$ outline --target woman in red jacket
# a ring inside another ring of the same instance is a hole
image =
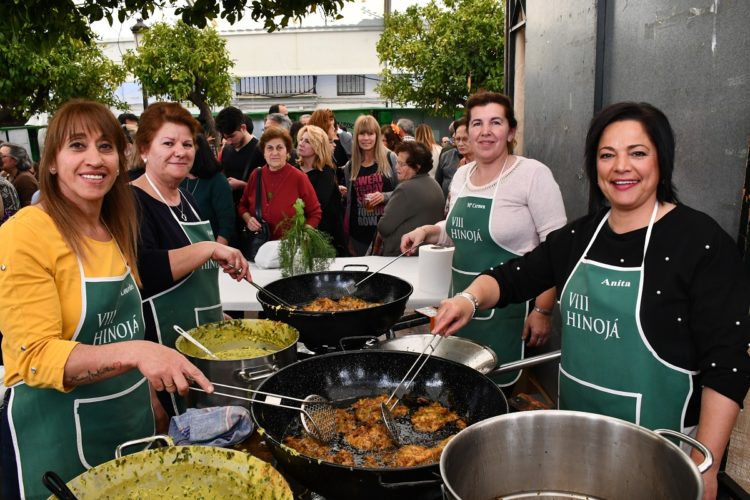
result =
[[[238,213],[249,230],[255,232],[261,230],[261,222],[267,222],[271,229],[271,240],[281,239],[285,231],[285,221],[295,215],[293,205],[298,198],[302,199],[305,205],[306,224],[316,228],[321,220],[322,211],[314,189],[307,176],[287,162],[292,148],[292,138],[285,129],[274,127],[266,130],[261,137],[259,146],[264,154],[266,165],[253,171],[244,190],[238,206]],[[261,221],[256,216],[256,199],[258,175],[261,175]]]

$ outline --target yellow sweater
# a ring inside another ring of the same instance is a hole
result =
[[[64,368],[71,351],[77,343],[71,340],[82,318],[82,285],[81,266],[50,217],[38,207],[30,206],[22,210],[0,227],[0,331],[3,335],[2,350],[5,367],[5,386],[11,386],[23,381],[29,386],[51,388],[66,392],[63,382]],[[103,242],[88,239],[87,261],[81,264],[87,278],[123,275],[125,264],[114,241]]]

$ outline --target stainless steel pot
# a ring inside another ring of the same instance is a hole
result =
[[[487,500],[499,498],[525,499],[532,498],[629,500],[634,499],[701,499],[703,495],[702,473],[712,465],[710,450],[692,438],[669,430],[652,431],[625,421],[605,416],[572,411],[542,410],[503,415],[485,420],[464,429],[446,446],[441,457],[440,468],[447,497],[457,499]],[[706,459],[697,467],[682,450],[664,436],[687,442],[699,449]]]
[[[205,324],[190,330],[190,334],[211,351],[218,351],[255,345],[269,348],[269,354],[242,359],[222,360],[211,359],[195,346],[182,337],[177,339],[176,348],[193,362],[211,381],[238,387],[257,388],[260,383],[272,374],[297,360],[297,345],[300,333],[294,328],[284,323],[268,320],[238,319]],[[225,397],[190,391],[187,397],[187,406],[198,408],[229,405]],[[230,404],[241,404],[250,409],[250,403],[237,400]]]
[[[465,338],[452,336],[444,338],[433,354],[434,356],[464,364],[485,375],[497,367],[498,358],[494,351],[490,348]],[[374,347],[378,349],[396,351],[401,351],[421,353],[434,337],[432,334],[413,334],[386,340],[378,342]]]

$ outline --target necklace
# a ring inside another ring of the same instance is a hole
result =
[[[504,182],[508,177],[515,169],[519,161],[517,161],[506,171],[507,164],[510,157],[510,155],[508,155],[501,169],[497,175],[488,184],[480,185],[474,185],[471,181],[471,177],[476,171],[478,167],[475,165],[474,169],[469,175],[467,184],[467,188],[472,191],[479,191],[490,188],[497,184],[499,182]],[[504,172],[507,174],[503,177]]]
[[[171,207],[171,208],[179,210],[179,216],[182,221],[185,222],[188,220],[183,208],[183,201],[181,193],[180,194],[180,201],[179,205],[175,207]]]

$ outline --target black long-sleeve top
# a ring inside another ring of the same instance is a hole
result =
[[[708,215],[683,205],[678,205],[654,224],[645,260],[640,319],[645,336],[661,358],[681,368],[700,372],[694,381],[695,387],[708,386],[741,405],[750,385],[750,358],[747,351],[750,344],[750,286],[735,243]],[[585,216],[548,235],[546,241],[524,256],[483,273],[495,278],[500,285],[501,297],[497,307],[527,300],[556,285],[559,294],[606,212],[602,211],[594,216]],[[606,222],[587,256],[597,262],[623,267],[637,267],[642,262],[646,228],[616,235]],[[694,425],[697,421],[701,391],[697,390],[689,406],[685,425]]]

